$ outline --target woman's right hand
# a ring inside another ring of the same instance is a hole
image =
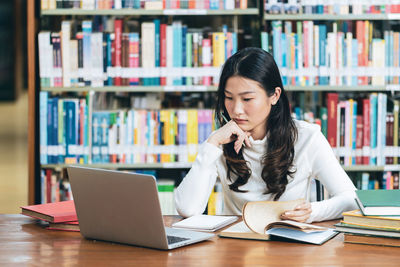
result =
[[[228,122],[224,125],[224,126],[220,128],[211,135],[208,139],[208,143],[215,144],[213,145],[218,146],[229,143],[235,140],[234,147],[234,148],[237,154],[240,150],[243,144],[243,143],[250,148],[251,144],[249,140],[250,132],[246,132],[241,129],[236,123],[236,122],[232,120]]]

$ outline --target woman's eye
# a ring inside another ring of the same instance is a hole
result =
[[[242,99],[247,102],[253,99],[251,98],[244,98],[246,99]]]
[[[232,100],[232,97],[225,96],[225,99],[230,100]]]

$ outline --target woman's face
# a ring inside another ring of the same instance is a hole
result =
[[[239,76],[233,76],[228,79],[225,88],[225,107],[231,119],[234,120],[243,131],[250,132],[254,140],[262,139],[266,134],[266,129],[267,119],[270,113],[272,105],[276,104],[280,95],[280,88],[277,89],[274,95],[268,97],[266,91],[255,81]]]

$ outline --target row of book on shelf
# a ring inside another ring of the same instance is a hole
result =
[[[395,171],[385,171],[381,173],[360,172],[348,173],[357,188],[362,190],[383,189],[391,190],[394,189],[399,189],[399,172]]]
[[[359,14],[381,14],[400,13],[400,1],[396,0],[391,0],[387,1],[377,0],[366,1],[358,0],[332,0],[328,1],[318,0],[314,1],[306,0],[264,0],[264,8],[267,13],[276,14],[295,14],[299,13],[308,14],[327,14],[336,15]]]
[[[272,53],[277,64],[281,71],[284,85],[347,85],[345,86],[399,84],[400,64],[400,32],[389,30],[382,30],[378,36],[377,31],[373,21],[345,21],[341,23],[334,22],[329,25],[323,23],[311,21],[271,21],[271,31],[265,31],[261,33],[262,48]]]
[[[335,224],[335,230],[344,234],[344,242],[349,243],[388,246],[400,247],[400,190],[364,190],[360,191],[356,191],[357,195],[356,201],[360,208],[359,210],[355,210],[343,213],[343,220],[339,223]]]
[[[53,164],[64,163],[68,164],[89,163],[89,153],[91,157],[91,163],[140,163],[193,162],[196,156],[199,144],[205,141],[215,128],[213,117],[213,111],[209,109],[178,109],[140,110],[96,111],[92,113],[91,126],[88,125],[88,115],[86,99],[74,99],[54,97],[48,97],[49,92],[40,92],[40,99],[40,148],[41,164]],[[91,127],[91,142],[89,145],[89,127]]]
[[[141,31],[140,35],[137,28],[130,29],[130,24],[121,19],[110,19],[103,16],[92,20],[83,20],[80,25],[78,21],[62,21],[60,32],[43,31],[38,34],[40,78],[42,87],[65,87],[88,86],[96,87],[109,86],[146,85],[211,85],[217,83],[220,67],[225,61],[229,57],[237,51],[237,33],[228,31],[227,25],[222,26],[222,32],[211,32],[205,29],[195,29],[189,28],[180,21],[175,21],[170,24],[161,23],[159,19],[149,22],[143,22],[139,27]],[[128,33],[123,29],[129,29]]]
[[[205,141],[209,135],[216,127],[212,109],[161,109],[157,110],[142,109],[94,111],[89,119],[87,99],[81,98],[66,98],[59,96],[53,96],[48,92],[41,91],[40,96],[40,144],[41,164],[76,163],[140,163],[193,162],[197,153],[198,145]],[[326,106],[319,107],[319,114],[309,115],[306,119],[304,108],[297,106],[293,107],[293,117],[297,119],[303,119],[320,125],[322,133],[326,136],[337,157],[344,166],[357,165],[373,165],[398,164],[398,158],[400,153],[399,144],[399,100],[388,99],[386,93],[373,93],[358,99],[339,99],[339,93],[326,93]],[[89,141],[89,129],[91,129],[91,137]],[[87,124],[90,118],[91,125]]]
[[[243,9],[247,9],[248,1],[246,0],[180,0],[41,0],[41,9],[43,10],[69,8],[92,10],[101,10],[116,9],[116,10],[125,8],[136,9],[154,10],[173,9],[198,9],[221,10]]]
[[[328,141],[335,152],[341,163],[345,166],[360,164],[367,165],[377,165],[382,166],[386,164],[397,164],[399,155],[399,100],[388,100],[387,94],[383,93],[372,93],[365,97],[358,99],[351,99],[343,100],[338,97],[338,93],[327,93],[326,100],[326,130],[322,130],[326,135]],[[325,109],[321,109],[324,114]]]

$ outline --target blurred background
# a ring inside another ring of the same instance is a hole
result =
[[[0,213],[19,213],[19,207],[28,203],[28,166],[27,164],[28,156],[27,138],[28,134],[28,103],[27,86],[26,25],[26,0],[1,0],[0,3]]]

